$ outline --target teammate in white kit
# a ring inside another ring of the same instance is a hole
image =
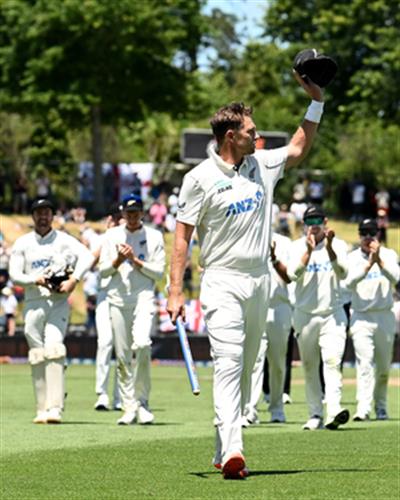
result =
[[[243,453],[241,415],[250,390],[252,369],[259,349],[260,340],[265,328],[269,290],[269,277],[267,266],[270,241],[272,203],[274,187],[283,174],[284,168],[295,165],[305,157],[311,147],[323,111],[322,90],[311,82],[305,83],[296,72],[295,77],[313,100],[301,125],[292,138],[288,146],[274,150],[254,150],[258,135],[249,109],[239,102],[223,107],[212,117],[211,124],[216,141],[208,149],[209,158],[185,175],[179,198],[174,247],[171,264],[171,276],[167,309],[173,322],[180,316],[185,319],[185,301],[182,286],[187,253],[193,231],[196,226],[200,247],[200,265],[203,269],[200,295],[210,342],[214,368],[214,400],[216,432],[216,452],[213,465],[222,469],[223,478],[236,479],[244,477],[248,474]]]
[[[33,423],[60,423],[62,419],[62,411],[64,404],[64,367],[66,352],[64,341],[69,319],[70,309],[67,298],[84,274],[92,266],[93,258],[89,250],[75,238],[63,232],[52,229],[54,210],[52,203],[45,199],[38,199],[32,205],[31,209],[34,226],[33,231],[17,239],[13,246],[10,262],[10,275],[13,282],[25,288],[24,331],[29,347],[28,357],[31,369],[37,413]],[[58,291],[51,290],[45,275],[45,269],[58,263],[65,264],[73,264],[74,270],[70,277],[61,283]]]
[[[395,251],[381,246],[378,239],[378,227],[376,221],[372,219],[365,219],[359,225],[360,247],[349,254],[349,273],[345,283],[348,288],[352,293],[351,301],[350,333],[353,343],[356,357],[357,379],[357,410],[352,420],[359,421],[364,421],[368,419],[374,402],[377,420],[388,420],[387,405],[387,388],[395,334],[395,318],[393,310],[393,288],[400,279],[398,256]]]
[[[258,421],[257,406],[262,391],[264,371],[264,363],[266,354],[268,359],[270,392],[269,407],[272,423],[282,423],[286,421],[283,405],[283,395],[286,366],[286,356],[289,336],[291,328],[292,308],[289,298],[289,293],[287,285],[290,281],[287,276],[286,271],[291,240],[287,237],[274,232],[272,236],[270,267],[271,286],[266,326],[266,330],[262,338],[258,355],[253,369],[250,401],[246,404],[242,424],[245,427]]]
[[[114,337],[117,362],[118,383],[124,413],[117,423],[121,425],[128,425],[136,420],[143,425],[153,423],[154,417],[148,406],[151,386],[150,374],[151,358],[151,334],[154,324],[156,311],[155,298],[155,282],[163,276],[165,265],[165,256],[163,236],[160,231],[143,225],[142,220],[144,215],[142,199],[136,195],[130,195],[123,200],[122,211],[126,223],[110,229],[106,232],[101,252],[99,265],[100,273],[103,278],[111,277],[107,290],[107,300],[110,306],[110,314]],[[133,352],[136,359],[135,369],[132,368]]]
[[[341,293],[340,280],[347,276],[347,244],[342,240],[336,238],[333,231],[326,226],[327,220],[321,206],[310,205],[304,214],[305,236],[292,243],[287,273],[290,279],[296,282],[294,293],[295,298],[293,320],[293,326],[296,333],[305,377],[305,385],[309,414],[309,419],[303,427],[306,431],[322,428],[323,410],[323,397],[319,373],[320,356],[322,357],[325,386],[325,396],[327,413],[325,428],[333,430],[349,420],[349,411],[341,407],[342,376],[340,366],[345,347],[346,333],[346,320]]]
[[[96,370],[96,375],[95,390],[98,397],[94,406],[95,410],[102,411],[106,411],[110,409],[110,403],[108,393],[108,385],[110,376],[112,352],[114,347],[114,342],[110,314],[109,304],[107,300],[107,288],[110,282],[111,277],[99,279],[99,288],[96,303],[95,317],[97,337]],[[119,205],[112,205],[106,220],[106,227],[109,229],[118,225],[122,216]],[[116,410],[121,410],[121,403],[118,389],[117,376],[115,373],[113,396],[113,401],[112,408]],[[100,245],[92,251],[97,261],[99,260],[101,249],[105,234],[102,234],[100,238]]]

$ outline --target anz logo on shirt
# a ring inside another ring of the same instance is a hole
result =
[[[236,216],[246,212],[254,211],[259,209],[261,205],[261,201],[263,197],[262,191],[257,191],[254,198],[247,198],[230,204],[227,211],[225,215],[227,217],[232,216]]]
[[[369,271],[366,276],[365,279],[367,280],[376,279],[380,278],[382,274],[380,270],[375,270],[373,271]]]
[[[51,264],[51,259],[46,259],[42,258],[44,259],[39,259],[32,262],[32,269],[46,268],[47,267]]]
[[[327,272],[332,270],[332,265],[330,261],[326,261],[328,262],[318,263],[309,263],[306,268],[306,272],[313,272],[315,273],[320,272]]]

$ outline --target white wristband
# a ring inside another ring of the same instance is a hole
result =
[[[310,105],[309,106],[305,115],[305,119],[312,122],[316,123],[320,123],[321,117],[323,113],[324,103],[318,101],[312,100]]]

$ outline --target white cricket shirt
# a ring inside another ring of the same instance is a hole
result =
[[[397,253],[393,250],[381,247],[379,253],[384,265],[383,270],[375,263],[367,273],[366,269],[368,262],[368,256],[359,248],[353,251],[349,255],[349,272],[344,284],[351,292],[351,309],[359,312],[389,310],[393,307],[393,298],[392,287],[400,280],[400,271]]]
[[[165,266],[165,256],[163,234],[154,228],[144,226],[133,232],[128,231],[125,224],[107,230],[104,237],[100,256],[99,269],[102,279],[111,276],[111,280],[107,287],[107,298],[109,302],[120,307],[135,303],[139,293],[147,293],[150,298],[154,296],[155,281],[162,278]],[[117,248],[120,243],[125,243],[131,246],[136,257],[143,261],[143,267],[137,267],[126,259],[117,269],[112,266],[112,262],[117,258]]]
[[[72,276],[80,280],[84,274],[91,266],[94,260],[93,256],[86,246],[81,243],[75,238],[61,231],[56,230],[52,230],[43,237],[34,231],[26,234],[17,239],[12,248],[9,268],[11,280],[16,284],[25,287],[25,301],[35,300],[42,297],[66,295],[52,292],[45,287],[35,285],[37,278],[43,275],[44,269],[53,264],[62,260],[71,264],[75,267]]]
[[[216,152],[214,143],[208,149],[209,158],[204,161],[185,175],[179,197],[177,221],[196,226],[200,245],[200,266],[205,269],[232,270],[245,272],[262,269],[266,272],[271,230],[271,214],[274,188],[277,182],[282,176],[287,157],[287,147],[270,150],[257,150],[254,154],[246,156],[238,172],[233,169],[234,165],[226,163]]]
[[[343,306],[343,298],[341,294],[340,280],[345,278],[347,274],[347,243],[344,241],[335,237],[332,242],[332,246],[337,258],[332,264],[329,258],[328,253],[325,247],[325,239],[320,242],[312,252],[308,264],[304,267],[301,263],[301,259],[307,249],[306,242],[306,238],[302,237],[292,243],[290,250],[290,254],[287,272],[290,279],[295,282],[294,293],[294,307],[305,313],[314,314],[327,314]]]

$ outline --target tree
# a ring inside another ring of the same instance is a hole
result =
[[[201,0],[147,0],[141,3],[134,0],[120,0],[116,3],[105,0],[32,0],[10,0],[0,4],[0,104],[6,109],[40,117],[46,116],[50,109],[56,109],[68,126],[78,128],[91,124],[95,178],[95,207],[98,214],[103,212],[101,163],[102,159],[101,124],[114,124],[121,120],[136,120],[142,117],[143,105],[151,110],[179,113],[185,106],[186,71],[175,64],[175,56],[189,51],[190,65],[195,65],[196,47],[200,42],[200,33],[192,28],[199,19]]]
[[[339,1],[321,0],[272,0],[264,20],[266,34],[280,44],[290,44],[293,57],[299,49],[314,47],[336,58],[339,64],[339,71],[337,77],[328,90],[333,98],[333,106],[340,111],[343,121],[364,119],[368,117],[378,118],[384,123],[400,122],[400,96],[398,83],[400,79],[400,10],[397,0],[376,0],[369,2],[362,0]]]

